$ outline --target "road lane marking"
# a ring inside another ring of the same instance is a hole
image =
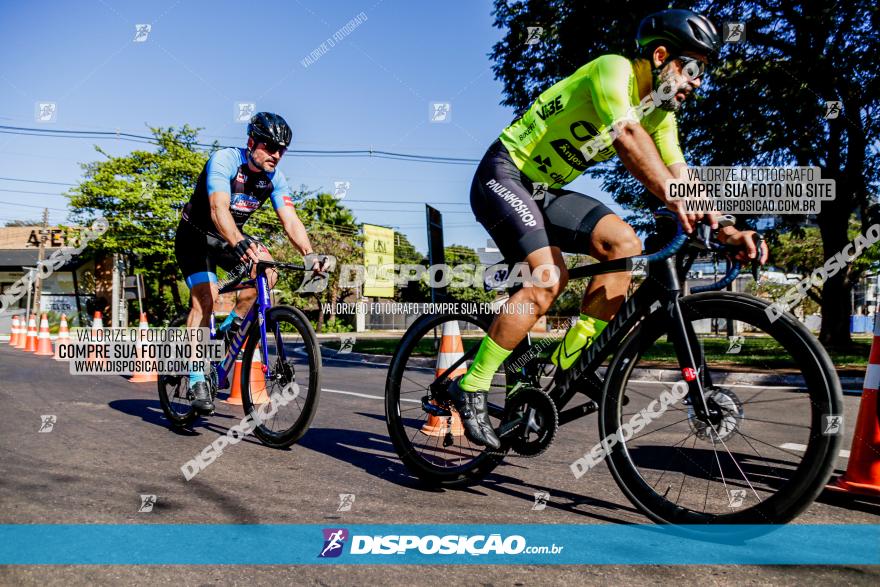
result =
[[[325,392],[341,394],[354,396],[363,398],[372,399],[385,400],[384,396],[379,396],[360,393],[343,390],[339,390],[327,388],[322,388],[322,391]],[[405,399],[401,399],[402,402],[421,403],[421,400]]]
[[[805,391],[806,387],[800,386],[770,385],[733,384],[719,384],[723,387],[737,388],[754,389],[771,389],[776,391],[799,390]],[[639,380],[631,379],[630,382],[634,383],[657,384],[667,384],[671,386],[672,382],[649,380]],[[862,395],[862,389],[843,389],[842,392],[848,395]]]
[[[807,446],[802,444],[796,443],[785,443],[781,445],[780,444],[779,448],[788,450],[792,450],[800,452],[806,451]],[[840,450],[838,455],[842,458],[850,458],[850,450]]]

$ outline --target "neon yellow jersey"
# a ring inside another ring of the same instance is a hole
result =
[[[634,109],[651,90],[651,74],[648,62],[643,60],[632,61],[619,55],[605,55],[587,63],[570,76],[556,83],[541,94],[524,115],[505,129],[500,137],[517,167],[533,181],[546,183],[551,187],[559,187],[571,182],[593,164],[609,159],[616,154],[612,145],[586,151],[596,154],[590,159],[581,151],[584,145],[611,128],[613,123],[626,119],[637,120],[652,138],[664,163],[668,165],[685,162],[679,143],[676,120],[673,113],[656,108],[639,120]]]

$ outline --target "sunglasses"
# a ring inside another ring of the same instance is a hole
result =
[[[285,154],[287,150],[286,146],[277,143],[271,142],[265,142],[261,143],[264,150],[271,154],[277,153],[281,155]]]
[[[686,56],[679,56],[675,58],[682,62],[682,65],[684,70],[691,79],[701,79],[706,74],[707,68],[706,63],[698,59]],[[690,75],[694,73],[697,75]]]

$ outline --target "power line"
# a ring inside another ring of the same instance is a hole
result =
[[[365,157],[380,158],[414,162],[466,165],[479,164],[479,159],[422,155],[392,152],[370,149],[344,150],[290,149],[286,152],[294,156],[307,157]],[[91,131],[49,128],[37,128],[0,125],[0,134],[6,134],[60,138],[76,138],[95,139],[108,138],[139,143],[160,144],[154,137],[131,133],[108,131]],[[226,147],[230,146],[191,142],[192,145],[205,148]]]
[[[0,180],[33,183],[47,184],[69,186],[75,186],[79,184],[77,184],[62,182],[58,182],[42,180],[37,180],[20,178],[16,178],[0,177]]]

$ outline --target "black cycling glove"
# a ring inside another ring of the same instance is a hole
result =
[[[247,252],[250,248],[251,244],[257,242],[250,237],[246,236],[234,246],[234,252],[241,258],[246,260],[249,258]]]

